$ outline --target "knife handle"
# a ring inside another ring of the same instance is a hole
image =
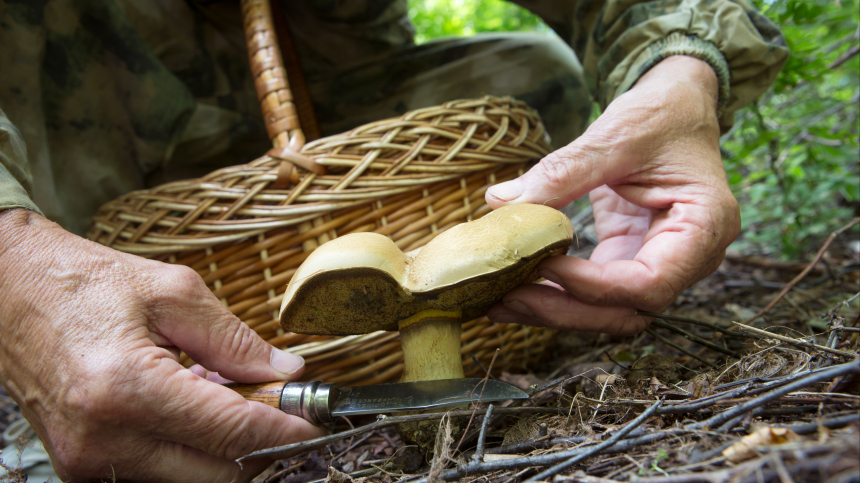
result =
[[[260,402],[269,406],[279,409],[288,414],[301,417],[316,425],[320,425],[333,422],[330,406],[336,401],[339,391],[337,384],[324,383],[320,381],[312,381],[310,382],[278,382],[254,384],[227,384],[226,386],[241,395],[247,400]]]

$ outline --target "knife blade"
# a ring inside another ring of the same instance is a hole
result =
[[[503,400],[528,398],[527,394],[514,386],[498,381],[474,378],[411,382],[341,387],[336,384],[318,381],[304,382],[281,382],[257,384],[228,384],[227,386],[249,400],[261,402],[295,416],[299,416],[317,425],[330,423],[340,416],[392,413],[455,406],[473,402],[491,402]]]

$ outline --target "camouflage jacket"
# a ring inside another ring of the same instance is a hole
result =
[[[174,179],[201,175],[215,168],[250,161],[269,148],[247,63],[238,0],[0,0],[0,209],[19,207],[41,212],[73,232],[82,233],[99,205],[124,193]],[[630,87],[645,71],[670,54],[694,55],[710,63],[720,80],[720,117],[723,128],[730,126],[735,111],[754,99],[771,84],[788,55],[784,40],[776,27],[744,0],[515,0],[544,19],[580,62],[590,93],[602,108]],[[294,0],[282,2],[308,83],[349,72],[357,63],[384,62],[405,49],[414,48],[413,31],[407,19],[407,0]],[[338,90],[311,92],[316,108],[337,104]],[[583,127],[590,108],[576,113]]]

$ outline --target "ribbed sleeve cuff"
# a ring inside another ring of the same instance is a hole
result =
[[[718,117],[720,117],[729,100],[730,85],[730,72],[728,64],[722,52],[713,44],[694,35],[688,35],[681,32],[673,32],[666,37],[650,44],[638,55],[628,70],[626,76],[616,92],[616,96],[620,95],[630,89],[640,77],[662,60],[673,55],[685,55],[695,57],[708,63],[713,69],[719,81]]]

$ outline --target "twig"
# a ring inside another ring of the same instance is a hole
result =
[[[520,457],[506,460],[485,462],[473,462],[460,465],[456,468],[445,471],[440,475],[440,479],[448,481],[464,477],[470,474],[526,468],[532,466],[543,466],[560,463],[572,457],[591,450],[597,446],[587,446],[544,455]],[[620,441],[608,450],[612,452],[621,452],[626,451],[633,447],[627,442],[635,440]],[[630,430],[634,429],[632,425],[640,418],[638,417],[628,424]],[[428,483],[426,477],[415,483]],[[619,433],[628,427],[626,425]],[[637,440],[636,444],[641,444]],[[497,408],[497,410],[506,408]]]
[[[582,444],[590,439],[583,436],[556,438],[551,438],[547,435],[538,437],[485,450],[485,454],[516,454],[524,451],[528,451],[550,447],[559,444]]]
[[[493,365],[500,350],[501,349],[497,348],[492,357],[489,367],[486,372],[484,379],[482,381],[482,385],[481,392],[479,396],[476,404],[480,404],[482,400],[483,394],[488,382]],[[455,452],[459,450],[460,447],[463,443],[466,437],[475,415],[474,410],[472,414],[469,419],[461,437],[455,448]]]
[[[637,310],[635,314],[671,321],[683,322],[702,326],[735,338],[748,339],[752,337],[739,334],[735,332],[711,323],[694,319],[687,318],[670,315]]]
[[[683,336],[689,340],[709,348],[713,350],[735,358],[741,358],[736,352],[720,346],[688,332],[664,321],[660,320],[654,320],[651,324],[675,332]]]
[[[746,392],[752,384],[748,383],[739,388],[725,393],[707,397],[685,404],[664,407],[660,412],[660,414],[678,414],[690,412],[705,408],[716,404],[722,400],[737,397]]]
[[[860,420],[860,412],[855,413],[823,420],[811,423],[805,423],[790,425],[782,425],[778,427],[785,427],[801,435],[811,434],[817,432],[821,426],[830,429],[837,429],[848,425],[856,421]]]
[[[768,313],[787,293],[811,271],[822,257],[833,241],[842,233],[852,227],[860,221],[860,217],[856,217],[851,222],[831,233],[821,248],[820,248],[812,262],[797,276],[787,284],[785,288],[780,292],[774,300],[752,317],[743,322],[747,324],[756,319]]]
[[[353,478],[357,478],[365,476],[369,476],[374,474],[380,472],[380,468],[375,467],[365,469],[356,471],[348,474],[349,477]],[[328,475],[326,478],[314,480],[307,483],[323,483],[329,480]]]
[[[646,328],[645,331],[651,336],[656,338],[665,344],[688,355],[693,358],[703,363],[708,367],[712,367],[716,364],[706,359],[701,357],[658,334],[651,328]]]
[[[714,388],[715,391],[720,391],[739,384],[754,383],[764,382],[765,384],[758,388],[749,390],[747,395],[751,396],[756,395],[771,389],[794,381],[812,374],[817,374],[829,370],[831,367],[819,367],[821,368],[803,372],[798,372],[785,376],[770,378],[754,377],[740,380],[729,383],[719,385]]]
[[[340,452],[339,454],[332,458],[332,462],[336,461],[345,455],[350,451],[363,443],[372,436],[373,436],[373,432],[369,432],[363,436],[356,441],[350,443],[347,448]]]
[[[860,45],[856,45],[847,51],[834,62],[827,67],[830,69],[834,69],[838,67],[847,61],[852,57],[860,52]]]
[[[375,422],[347,431],[314,439],[256,451],[237,459],[236,463],[240,463],[245,460],[263,457],[275,458],[284,456],[289,453],[294,453],[308,450],[359,434],[407,422],[422,421],[441,419],[444,415],[449,414],[451,418],[464,417],[474,414],[481,415],[486,414],[486,409],[479,409],[475,410],[461,410],[444,413],[432,413],[390,417],[385,417]],[[496,407],[493,411],[502,415],[519,414],[563,414],[563,408],[538,407],[526,407],[500,408]]]
[[[798,347],[809,349],[812,348],[844,357],[849,358],[854,358],[858,355],[855,353],[833,349],[829,347],[777,334],[767,331],[759,329],[740,323],[732,321],[732,323],[740,328],[740,330],[753,333],[764,337],[774,339],[794,345]]]
[[[716,429],[715,432],[723,434],[728,432],[736,427],[743,419],[748,417],[751,413],[743,413],[731,419]]]
[[[531,478],[526,482],[536,482],[553,476],[570,467],[578,462],[598,453],[604,449],[608,448],[622,439],[631,431],[639,426],[651,416],[657,412],[662,404],[662,399],[653,405],[636,418],[626,425],[608,440],[595,446],[586,452],[575,456],[546,470]]]
[[[485,442],[487,427],[489,426],[489,422],[492,416],[492,413],[494,408],[493,404],[489,404],[481,426],[480,432],[475,453],[473,457],[473,461],[482,461],[483,459],[485,448]]]
[[[744,413],[806,386],[831,379],[838,376],[850,373],[860,374],[860,360],[855,360],[849,363],[834,366],[825,371],[805,376],[792,383],[765,393],[733,408],[716,415],[704,421],[689,425],[688,429],[701,429],[720,425]]]

